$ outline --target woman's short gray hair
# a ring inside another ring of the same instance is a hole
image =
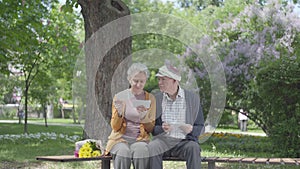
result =
[[[135,75],[141,72],[145,73],[146,77],[149,78],[149,71],[146,65],[145,65],[141,63],[133,63],[129,68],[127,72],[127,78],[128,80],[132,79]]]

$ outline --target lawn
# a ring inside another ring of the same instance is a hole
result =
[[[40,162],[35,160],[35,156],[46,155],[54,155],[73,154],[74,148],[74,143],[82,139],[81,137],[83,128],[80,126],[54,126],[50,125],[46,127],[42,125],[29,124],[28,127],[30,134],[26,135],[22,134],[23,130],[23,124],[16,124],[0,123],[0,162],[1,160],[0,168],[97,168],[100,166],[99,162],[58,163],[50,162]],[[201,144],[202,152],[202,156],[233,157],[276,157],[276,153],[267,137],[243,135],[239,134],[221,133],[215,133],[210,136],[208,140]],[[225,164],[217,164],[218,168],[296,168],[296,166],[258,165],[245,165],[237,164],[233,165]],[[177,169],[185,168],[185,164],[182,162],[163,162],[166,169],[176,168]],[[207,168],[207,164],[203,163],[203,168]]]
[[[68,119],[58,118],[54,118],[50,119],[47,119],[47,123],[49,124],[54,123],[72,124],[74,124],[74,123],[73,119],[67,118]],[[45,119],[41,118],[28,118],[28,122],[37,123],[45,123]],[[15,117],[14,120],[18,120],[19,119]],[[84,120],[80,121],[83,123],[84,123]],[[24,119],[21,120],[24,121]],[[78,120],[75,121],[78,122]]]

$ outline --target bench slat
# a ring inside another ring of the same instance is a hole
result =
[[[240,161],[244,158],[237,158],[233,157],[233,158],[228,159],[228,162],[242,162]]]
[[[73,155],[63,155],[59,156],[37,156],[36,158],[37,160],[48,161],[66,162],[79,161],[85,161],[102,160],[110,160],[113,158],[110,156],[92,157],[90,158],[78,158]]]
[[[243,163],[255,163],[253,162],[257,159],[255,158],[244,158],[240,161]]]
[[[212,161],[216,161],[214,160],[218,159],[218,157],[207,157],[203,158],[203,161],[207,161],[205,162]]]
[[[300,165],[300,158],[294,158],[295,162],[296,160],[296,165]]]
[[[283,158],[282,161],[284,164],[295,164],[296,162],[294,159],[290,158]]]
[[[269,160],[269,164],[281,164],[281,158],[270,158]]]
[[[269,158],[257,158],[254,162],[254,163],[267,164],[268,164],[268,162]]]
[[[217,158],[216,161],[217,162],[229,162],[227,161],[231,158],[227,157],[229,158],[219,157],[221,158]]]

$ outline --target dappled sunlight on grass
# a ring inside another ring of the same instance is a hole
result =
[[[232,152],[228,153],[224,152],[225,153],[213,151],[203,151],[202,149],[201,156],[206,157],[237,157],[241,156],[237,153],[230,153]]]
[[[14,156],[12,156],[12,151],[11,151],[8,149],[2,149],[1,147],[0,152],[0,159],[4,159],[8,161],[13,161],[14,160]]]
[[[276,153],[268,137],[259,136],[255,136],[231,133],[225,133],[222,132],[218,133],[212,133],[208,140],[200,145],[202,149],[202,156],[227,157],[273,157]],[[206,134],[207,135],[209,135],[209,133]]]

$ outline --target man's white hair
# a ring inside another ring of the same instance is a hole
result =
[[[145,73],[146,77],[149,78],[149,71],[146,65],[145,65],[141,63],[133,63],[129,68],[127,72],[127,78],[128,80],[132,79],[135,75],[141,72]]]

